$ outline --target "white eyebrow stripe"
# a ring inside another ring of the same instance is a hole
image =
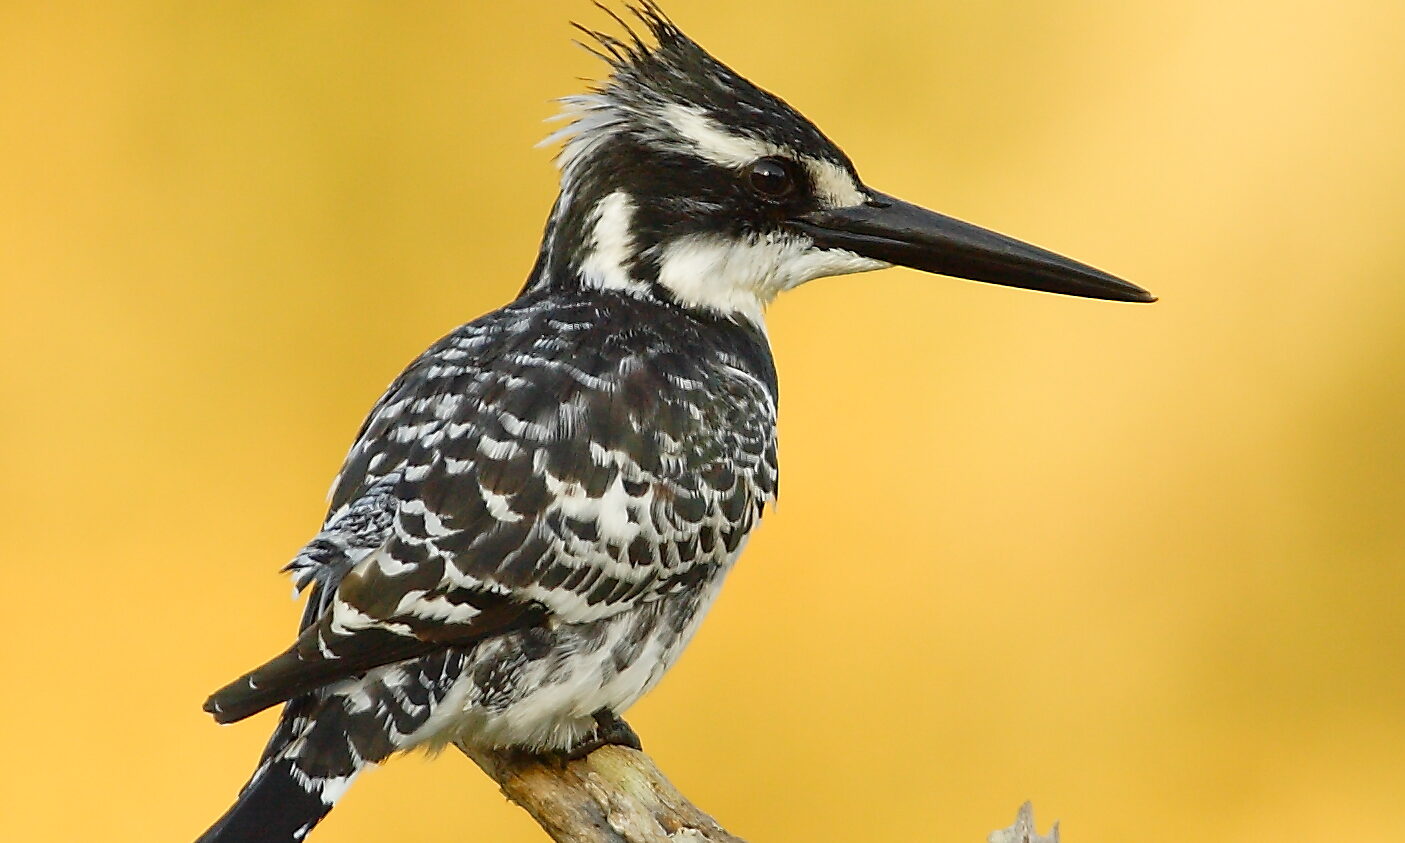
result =
[[[707,160],[724,166],[738,168],[746,166],[762,157],[777,156],[800,162],[809,173],[819,199],[828,207],[846,207],[862,204],[866,197],[853,178],[843,167],[831,161],[798,154],[789,148],[728,132],[699,110],[674,103],[665,108],[665,117],[679,134],[691,143],[693,150]]]
[[[755,139],[732,134],[720,128],[716,122],[697,109],[673,103],[666,106],[664,116],[680,136],[691,142],[696,152],[709,161],[729,167],[742,167],[762,157],[777,155],[793,156],[787,149]]]

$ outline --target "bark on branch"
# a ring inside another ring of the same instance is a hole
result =
[[[487,752],[460,745],[460,749],[498,783],[505,797],[528,812],[557,843],[744,843],[687,800],[642,752],[618,746],[604,746],[584,758],[561,765],[519,752],[503,751]]]
[[[564,766],[521,752],[503,751],[487,752],[460,745],[460,749],[498,783],[505,797],[528,812],[556,843],[744,843],[687,800],[642,752],[609,745]],[[1050,837],[1035,832],[1031,805],[1027,801],[1020,809],[1014,826],[991,833],[987,843],[1060,843],[1057,822]]]

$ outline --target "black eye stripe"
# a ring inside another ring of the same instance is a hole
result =
[[[787,160],[777,157],[766,157],[758,160],[751,165],[747,173],[749,183],[754,191],[769,198],[779,198],[787,195],[795,190],[797,181],[794,171],[794,165]]]

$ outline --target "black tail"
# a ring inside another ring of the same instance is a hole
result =
[[[349,782],[349,778],[334,782],[312,779],[294,772],[294,759],[281,758],[262,765],[241,792],[234,805],[199,838],[195,843],[295,843],[303,840],[312,829],[330,810],[336,798]]]

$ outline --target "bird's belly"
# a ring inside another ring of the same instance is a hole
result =
[[[601,620],[500,636],[476,646],[462,674],[414,742],[438,746],[454,740],[489,747],[520,747],[536,751],[570,748],[595,729],[594,713],[603,709],[620,714],[651,689],[678,659],[719,591],[729,565],[719,565],[714,573],[692,587]]]

